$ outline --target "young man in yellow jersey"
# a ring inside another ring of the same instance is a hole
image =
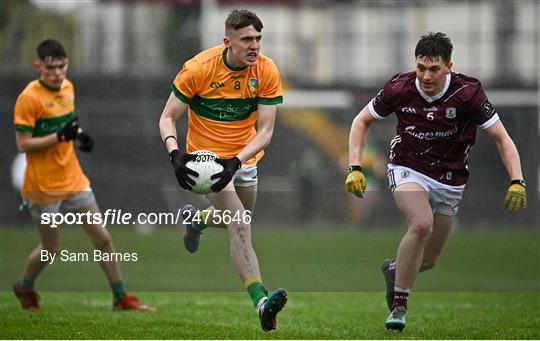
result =
[[[40,78],[29,83],[19,96],[15,104],[14,119],[17,146],[20,151],[26,153],[27,165],[21,194],[28,207],[40,238],[40,244],[30,253],[22,280],[13,284],[14,293],[19,299],[23,309],[38,310],[40,297],[34,289],[34,281],[49,262],[42,260],[42,254],[53,255],[60,254],[59,229],[44,223],[41,218],[42,213],[59,213],[61,208],[70,212],[83,213],[90,212],[93,216],[100,213],[88,179],[83,172],[78,161],[73,142],[77,140],[81,151],[90,152],[93,146],[93,139],[79,127],[74,109],[74,87],[66,77],[69,61],[62,45],[57,40],[47,39],[39,44],[37,48],[38,59],[34,64]],[[154,310],[140,303],[137,298],[126,293],[123,286],[120,268],[116,260],[99,262],[111,286],[114,298],[113,310]],[[90,224],[87,220],[83,227],[95,248],[103,253],[114,253],[115,249],[108,231],[100,224]]]
[[[246,10],[233,10],[225,20],[225,36],[221,45],[205,50],[186,62],[174,81],[172,91],[160,118],[160,132],[168,151],[179,185],[188,191],[194,183],[187,174],[198,176],[184,164],[193,157],[192,152],[199,150],[210,150],[219,156],[217,162],[223,165],[224,171],[215,175],[220,180],[212,186],[213,193],[206,196],[212,204],[210,216],[203,219],[193,219],[197,210],[189,204],[183,208],[183,215],[187,223],[184,235],[184,243],[189,252],[195,252],[198,247],[201,231],[209,226],[229,228],[231,258],[236,270],[251,298],[261,321],[262,330],[268,331],[276,328],[276,316],[286,303],[288,295],[284,289],[278,289],[269,296],[262,282],[258,260],[251,243],[251,233],[250,216],[254,209],[257,192],[257,165],[272,137],[276,113],[276,105],[282,102],[282,85],[277,67],[271,59],[260,53],[263,24],[254,12]],[[175,123],[188,108],[188,131],[186,141],[187,155],[180,151]],[[229,224],[218,223],[218,211],[242,219],[231,219]]]

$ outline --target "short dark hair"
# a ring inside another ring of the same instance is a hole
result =
[[[41,60],[45,60],[50,58],[53,59],[63,59],[67,57],[67,55],[62,45],[59,41],[50,38],[43,41],[37,46],[36,51],[38,56]]]
[[[420,36],[421,38],[417,44],[415,51],[415,57],[426,57],[432,61],[437,57],[441,57],[445,63],[449,63],[451,60],[451,56],[453,48],[452,42],[448,36],[444,33],[438,32],[436,33],[432,32],[428,32],[428,34]]]
[[[261,32],[263,28],[263,25],[259,17],[253,12],[245,9],[240,10],[236,9],[231,11],[227,18],[225,22],[225,29],[226,33],[229,29],[238,30],[251,25],[259,32]]]

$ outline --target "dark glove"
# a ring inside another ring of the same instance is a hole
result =
[[[63,126],[57,132],[57,138],[59,142],[63,142],[73,140],[75,140],[78,134],[78,132],[79,126],[77,121],[78,117],[75,117],[70,120]]]
[[[83,152],[88,153],[92,151],[95,142],[93,138],[85,132],[82,132],[78,134],[77,139],[79,142],[78,149]]]
[[[183,189],[190,190],[193,188],[189,185],[195,185],[195,181],[188,176],[188,173],[198,178],[199,174],[198,173],[190,169],[186,166],[186,163],[195,159],[197,155],[191,154],[183,154],[177,149],[171,151],[169,155],[177,180],[179,184]]]
[[[220,178],[220,180],[211,186],[212,191],[217,192],[221,191],[232,179],[237,170],[241,167],[241,162],[239,158],[235,156],[235,157],[228,159],[223,159],[219,158],[214,161],[220,164],[224,167],[222,172],[212,175],[210,179],[215,179]]]

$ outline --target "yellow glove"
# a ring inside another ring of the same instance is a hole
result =
[[[513,180],[507,192],[505,199],[505,206],[508,211],[512,212],[516,212],[520,210],[520,209],[524,210],[527,208],[526,185],[523,180]]]
[[[364,193],[366,189],[367,181],[361,166],[357,165],[352,165],[347,168],[347,177],[345,185],[347,191],[357,196],[358,197],[362,198]]]

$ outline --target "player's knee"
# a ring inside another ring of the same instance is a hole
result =
[[[48,251],[46,252],[50,255],[56,256],[54,255],[58,254],[61,251],[60,246],[59,244],[52,244],[48,245],[44,244],[42,246],[42,250]]]
[[[421,219],[413,222],[410,227],[411,232],[419,236],[420,238],[425,239],[430,237],[432,230],[432,221],[428,219]]]
[[[106,249],[110,247],[112,242],[112,240],[109,234],[100,234],[100,235],[92,237],[92,243],[96,249]]]

